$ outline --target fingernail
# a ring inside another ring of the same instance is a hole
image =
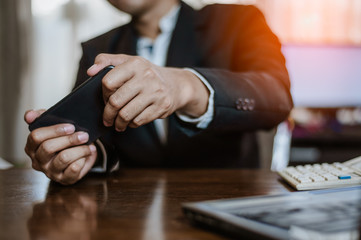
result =
[[[77,137],[79,138],[77,139],[81,142],[84,142],[88,140],[88,136],[89,137],[87,133],[83,132],[79,133]]]
[[[94,145],[90,145],[89,147],[91,152],[93,153],[96,152],[96,147]]]
[[[65,132],[63,133],[69,134],[73,133],[75,131],[75,127],[72,125],[65,125],[62,130]]]
[[[87,70],[90,71],[96,67],[97,65],[98,64],[94,64]]]
[[[115,127],[115,130],[119,132],[124,132],[126,128],[123,128]]]
[[[113,126],[112,125],[110,122],[103,120],[103,124],[107,127]]]

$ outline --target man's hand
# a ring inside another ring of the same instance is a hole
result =
[[[35,129],[29,134],[25,148],[25,151],[32,161],[32,167],[37,170],[44,172],[49,178],[64,185],[73,184],[84,176],[91,168],[94,164],[97,156],[96,148],[93,144],[89,145],[84,145],[88,140],[89,137],[87,133],[83,132],[75,132],[75,127],[70,124],[60,124],[52,126]],[[26,112],[24,116],[25,121],[29,124],[31,123],[45,111],[43,110],[33,111],[32,110]]]
[[[192,117],[198,117],[205,113],[207,108],[209,94],[208,90],[198,78],[191,72],[181,69],[156,66],[142,57],[123,55],[100,54],[96,57],[94,65],[88,69],[88,75],[93,76],[106,66],[111,65],[116,66],[102,79],[104,101],[106,105],[104,110],[103,119],[105,126],[112,126],[114,123],[116,131],[124,131],[127,126],[135,128],[159,118],[165,118],[177,111]]]

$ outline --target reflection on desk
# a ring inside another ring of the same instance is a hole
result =
[[[1,239],[155,239],[159,240],[168,239],[226,239],[225,236],[193,227],[184,216],[181,210],[181,203],[185,202],[258,195],[283,193],[289,191],[288,187],[280,183],[276,174],[268,171],[260,170],[172,170],[126,169],[109,176],[89,176],[73,186],[64,186],[51,182],[41,173],[28,169],[13,169],[0,171],[0,225]]]
[[[97,227],[97,222],[98,208],[102,208],[106,202],[104,198],[106,198],[108,194],[104,190],[106,187],[106,181],[86,181],[72,187],[62,187],[55,183],[50,183],[45,201],[43,202],[34,204],[32,215],[28,220],[27,225],[31,239],[91,239],[91,236]]]

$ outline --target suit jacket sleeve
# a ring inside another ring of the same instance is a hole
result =
[[[292,98],[290,92],[290,84],[284,58],[281,51],[281,45],[278,39],[272,32],[266,23],[262,13],[257,8],[250,6],[229,6],[221,5],[215,10],[210,6],[205,8],[203,13],[204,19],[215,19],[206,23],[214,26],[201,36],[215,37],[216,41],[208,41],[203,37],[202,41],[206,45],[203,58],[205,66],[193,68],[206,78],[215,91],[214,102],[214,118],[205,131],[251,131],[261,129],[270,129],[286,119],[293,106]],[[188,136],[201,131],[179,121],[180,127]],[[226,29],[222,32],[212,32],[212,29]],[[219,60],[214,58],[218,56],[227,56]]]

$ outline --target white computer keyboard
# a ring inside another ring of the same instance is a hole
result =
[[[281,177],[292,186],[298,190],[309,190],[329,188],[348,186],[361,185],[361,156],[342,163],[337,162],[335,163],[329,163],[301,165],[292,167],[288,167],[278,172]]]

